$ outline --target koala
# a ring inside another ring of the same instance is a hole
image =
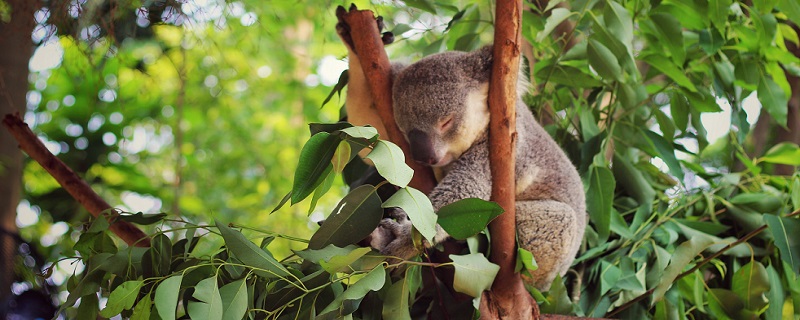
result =
[[[458,200],[471,197],[489,200],[492,187],[489,160],[488,138],[489,112],[487,100],[492,61],[492,47],[488,46],[473,52],[447,52],[429,56],[409,65],[393,65],[393,101],[395,121],[409,143],[413,159],[434,169],[438,183],[429,196],[435,210]],[[574,259],[581,244],[586,223],[585,197],[581,180],[575,168],[562,150],[543,128],[536,122],[530,110],[518,96],[516,104],[516,126],[517,136],[515,178],[516,186],[516,220],[519,245],[533,253],[539,267],[527,281],[540,290],[548,290],[556,275],[564,275]],[[370,244],[385,254],[408,259],[419,253],[413,244],[411,222],[402,210],[395,209],[382,221],[371,237]],[[355,116],[372,125],[380,125],[380,120],[373,122],[365,112],[375,112],[371,105],[359,104],[367,99],[360,98],[360,93],[368,93],[360,66],[352,70],[355,54],[340,26],[336,28],[349,48],[351,68],[346,105],[350,117]],[[446,240],[450,236],[438,225],[432,246]]]

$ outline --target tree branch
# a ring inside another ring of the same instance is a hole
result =
[[[506,211],[488,226],[492,235],[490,261],[501,266],[490,292],[484,293],[481,303],[482,317],[498,319],[504,318],[517,319],[539,318],[538,308],[530,295],[525,289],[519,274],[515,273],[516,258],[515,179],[516,110],[517,98],[516,87],[520,60],[521,42],[520,30],[522,6],[521,0],[497,0],[496,9],[492,70],[488,99],[490,111],[489,144],[492,181],[492,198]]]
[[[409,185],[427,194],[433,189],[435,183],[431,169],[421,165],[412,160],[408,144],[394,121],[392,101],[392,87],[391,66],[383,45],[374,14],[368,10],[350,10],[344,16],[345,21],[350,27],[350,33],[353,41],[354,49],[358,54],[364,74],[376,108],[389,136],[388,140],[398,145],[404,151],[406,163],[414,170],[414,175]]]
[[[45,146],[23,121],[18,115],[6,114],[3,120],[3,124],[19,143],[19,147],[46,170],[60,185],[90,213],[97,218],[112,207],[93,191],[89,185],[59,159],[49,152]],[[108,218],[110,223],[110,230],[129,245],[143,247],[150,247],[150,239],[137,227],[125,221],[116,221],[117,212],[113,212]]]

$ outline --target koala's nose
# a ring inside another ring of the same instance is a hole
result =
[[[414,129],[408,132],[408,139],[412,156],[414,160],[423,164],[430,165],[437,162],[436,156],[430,136],[426,133],[418,129]]]

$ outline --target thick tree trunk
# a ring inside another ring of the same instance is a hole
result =
[[[40,6],[39,1],[27,0],[6,0],[11,9],[11,20],[6,23],[0,22],[0,48],[4,48],[0,54],[0,115],[10,113],[23,113],[26,105],[26,94],[28,90],[28,64],[33,52],[33,46],[31,35],[35,24],[34,19],[34,13]],[[2,231],[0,235],[0,302],[4,303],[6,298],[10,295],[10,286],[14,278],[14,256],[16,252],[16,238],[11,235],[17,234],[16,219],[16,210],[21,196],[22,182],[22,154],[17,147],[17,143],[10,134],[0,134],[0,227]]]

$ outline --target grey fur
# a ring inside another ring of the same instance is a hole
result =
[[[396,75],[393,90],[395,120],[402,131],[420,130],[431,136],[433,148],[448,151],[450,159],[445,156],[439,168],[446,174],[429,195],[435,209],[464,198],[473,197],[489,200],[491,185],[488,154],[488,121],[483,121],[488,110],[485,94],[491,72],[492,55],[490,46],[471,53],[447,52],[427,57],[400,70]],[[572,263],[581,243],[586,222],[585,199],[582,183],[575,168],[557,144],[535,120],[529,109],[518,99],[516,107],[516,130],[518,135],[516,148],[517,226],[520,245],[534,254],[539,266],[530,282],[540,290],[547,290],[557,274],[564,275]],[[384,219],[379,228],[384,238],[375,243],[381,251],[387,254],[407,258],[417,253],[410,238],[411,224],[409,219]],[[453,117],[452,129],[442,132],[438,129],[446,117]],[[439,226],[434,241],[438,243],[450,237]]]

